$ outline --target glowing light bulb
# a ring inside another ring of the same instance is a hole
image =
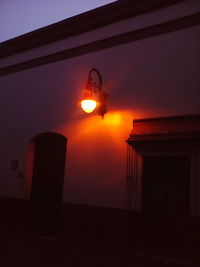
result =
[[[83,110],[87,113],[89,113],[93,112],[97,105],[96,101],[94,100],[86,99],[88,100],[82,100],[81,102],[81,106]]]

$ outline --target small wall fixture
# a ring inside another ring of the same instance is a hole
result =
[[[92,68],[89,73],[87,82],[86,87],[84,91],[84,96],[82,100],[80,101],[82,109],[87,113],[92,113],[97,107],[99,115],[102,117],[103,120],[105,114],[107,113],[107,109],[106,102],[108,95],[105,91],[102,90],[102,77],[98,70],[94,68]]]
[[[18,169],[19,167],[19,161],[17,160],[11,160],[11,170],[14,171]]]

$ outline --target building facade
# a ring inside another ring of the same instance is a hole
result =
[[[56,229],[57,218],[61,212],[61,228],[63,233],[69,229],[75,235],[80,227],[86,234],[92,229],[101,236],[106,228],[113,239],[126,240],[135,227],[139,227],[147,216],[149,222],[143,233],[151,232],[151,225],[163,225],[163,220],[177,218],[176,231],[180,224],[180,217],[191,230],[191,223],[196,226],[200,213],[200,169],[199,120],[200,108],[199,43],[200,4],[197,0],[186,1],[175,0],[167,1],[157,0],[135,1],[121,0],[10,40],[0,44],[1,61],[0,65],[1,137],[1,177],[0,182],[1,208],[3,216],[2,227],[6,229],[20,229],[24,227],[33,231],[50,233]],[[97,69],[102,76],[102,88],[108,94],[107,111],[103,119],[95,112],[86,115],[77,103],[81,100],[91,67]],[[116,230],[111,235],[111,228]]]

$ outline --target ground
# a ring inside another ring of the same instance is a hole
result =
[[[0,248],[1,252],[0,263],[0,267],[53,267],[87,267],[130,267],[163,267],[168,266],[172,267],[181,266],[196,267],[200,266],[196,260],[176,259],[173,257],[166,257],[157,255],[154,253],[145,252],[141,250],[132,249],[102,248],[97,246],[91,247],[76,246],[75,244],[71,245],[61,239],[55,238],[36,236],[32,236],[28,234],[4,233],[0,233]]]

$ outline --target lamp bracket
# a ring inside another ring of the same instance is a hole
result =
[[[93,68],[92,68],[89,73],[87,85],[87,89],[92,91],[94,93],[100,93],[102,89],[102,77],[100,73],[97,69]]]

